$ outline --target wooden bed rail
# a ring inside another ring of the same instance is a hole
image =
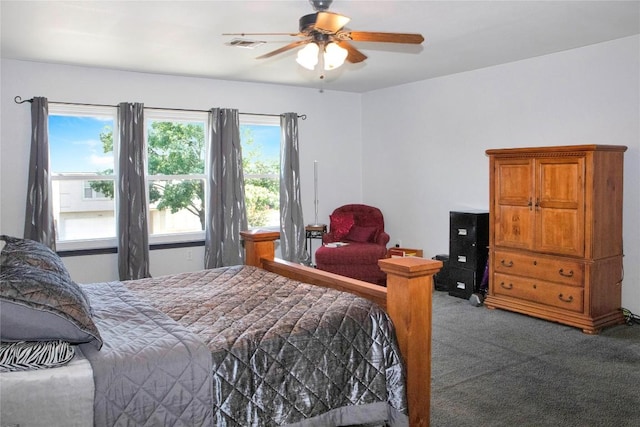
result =
[[[414,257],[392,258],[379,260],[379,266],[387,275],[387,288],[275,258],[275,242],[280,236],[280,232],[254,231],[244,231],[240,233],[245,243],[245,263],[300,281],[356,294],[375,302],[385,309],[394,323],[399,346],[407,369],[407,392],[410,426],[430,426],[431,352],[431,336],[433,275],[439,271],[443,265],[441,261]]]

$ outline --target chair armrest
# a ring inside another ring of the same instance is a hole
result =
[[[334,232],[326,232],[328,233],[324,233],[322,237],[322,243],[325,244],[331,243],[339,241],[339,239],[336,239],[333,233]]]
[[[382,245],[386,247],[386,246],[390,240],[390,238],[389,234],[383,231],[379,233],[376,242],[377,244]]]

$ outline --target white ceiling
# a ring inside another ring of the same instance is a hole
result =
[[[4,58],[176,75],[207,77],[218,79],[281,84],[317,88],[321,87],[319,74],[302,68],[295,61],[295,50],[267,59],[257,60],[256,57],[297,39],[289,36],[256,36],[251,38],[269,42],[252,50],[228,46],[233,37],[220,35],[224,33],[263,32],[294,33],[298,31],[298,18],[314,11],[307,0],[209,1],[17,1],[2,0],[0,4],[1,24],[1,54]],[[640,33],[640,1],[465,1],[335,0],[329,10],[351,17],[350,30],[421,33],[426,38],[422,46],[353,42],[368,58],[363,64],[348,64],[327,74],[322,86],[328,90],[363,92],[519,60],[615,39]]]

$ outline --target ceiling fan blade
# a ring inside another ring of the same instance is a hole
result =
[[[368,57],[353,46],[353,45],[346,41],[336,41],[337,44],[348,51],[348,54],[346,60],[351,63],[358,63],[364,61]]]
[[[317,13],[316,20],[314,27],[314,30],[329,34],[334,34],[344,27],[351,19],[346,16],[331,12],[322,11]]]
[[[408,44],[420,44],[424,41],[424,37],[420,34],[404,33],[367,32],[357,31],[351,31],[343,33],[347,38],[354,41],[369,42],[407,43]]]
[[[263,59],[268,58],[287,51],[302,45],[309,43],[312,40],[300,40],[293,42],[273,51],[267,53],[256,58],[257,59]]]
[[[270,35],[279,36],[304,36],[303,34],[297,33],[223,33],[220,35],[225,36],[242,36],[240,37],[249,36],[272,36]]]

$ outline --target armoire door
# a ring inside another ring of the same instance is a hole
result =
[[[534,236],[533,232],[535,212],[533,208],[534,181],[533,176],[533,159],[496,159],[494,167],[494,184],[495,204],[494,233],[496,246],[533,250]]]
[[[535,180],[536,178],[534,209],[535,213],[534,250],[541,252],[555,254],[576,256],[580,257],[584,255],[584,222],[585,166],[584,157],[542,157],[535,160]]]

